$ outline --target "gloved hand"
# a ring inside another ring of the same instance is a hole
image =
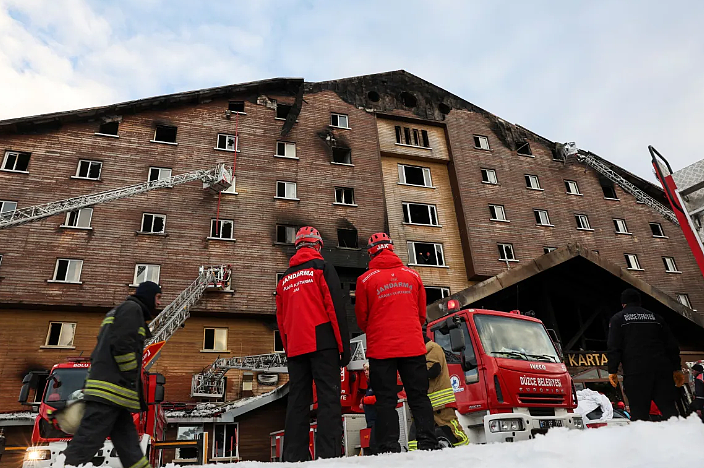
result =
[[[684,385],[685,381],[685,377],[682,371],[678,370],[673,372],[673,379],[675,383],[676,387],[681,387]]]
[[[616,374],[609,374],[609,381],[614,388],[618,387],[618,375]]]
[[[351,359],[350,349],[344,349],[340,356],[340,367],[346,367],[349,363]]]

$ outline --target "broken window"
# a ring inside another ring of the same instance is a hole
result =
[[[336,187],[335,190],[335,203],[340,204],[353,205],[355,204],[354,197],[354,188]]]
[[[607,199],[618,200],[618,197],[616,193],[614,185],[612,183],[611,185],[603,184],[602,186],[602,190],[605,198]]]
[[[172,174],[172,170],[168,168],[150,167],[149,172],[148,181],[153,181],[166,180],[170,179]]]
[[[498,221],[507,221],[505,210],[503,205],[496,205],[490,204],[489,207],[490,208],[491,220]]]
[[[491,169],[481,169],[482,181],[483,183],[492,184],[498,184],[498,182],[495,170]]]
[[[405,91],[400,94],[403,105],[407,107],[415,107],[417,104],[417,100],[415,96],[409,92]]]
[[[406,127],[404,127],[403,131],[404,129],[405,144],[409,145],[413,144],[411,142],[411,133],[410,128]]]
[[[6,151],[5,154],[2,166],[2,170],[6,171],[19,172],[27,172],[31,153],[22,152]]]
[[[83,209],[73,210],[66,214],[66,218],[63,227],[83,228],[85,229],[90,228],[91,221],[93,212],[93,208],[81,208]]]
[[[429,168],[415,166],[411,166],[399,164],[398,166],[399,176],[399,183],[407,185],[412,185],[428,187],[432,187],[431,173]]]
[[[337,229],[338,239],[338,247],[349,248],[358,248],[358,233],[356,229]]]
[[[45,343],[45,346],[58,347],[73,347],[76,324],[77,323],[57,322],[50,322]]]
[[[490,149],[488,137],[484,136],[476,135],[474,135],[474,144],[475,148],[479,149],[488,150]]]
[[[276,196],[275,198],[279,198],[297,200],[297,184],[294,182],[281,181],[277,181]]]
[[[277,103],[276,114],[276,118],[285,119],[287,118],[289,113],[291,110],[292,106],[283,104]]]
[[[628,234],[629,232],[626,223],[624,219],[613,219],[613,221],[615,228],[616,233]]]
[[[79,160],[79,161],[76,173],[74,177],[84,179],[98,180],[100,177],[102,166],[102,162],[98,161],[83,160]]]
[[[674,257],[662,257],[664,265],[665,265],[666,272],[675,273],[680,273],[680,272],[677,268]]]
[[[236,177],[233,176],[231,186],[226,189],[221,191],[221,193],[237,194],[236,189]]]
[[[12,201],[0,201],[0,214],[10,213],[11,212],[15,211],[17,207],[17,203]]]
[[[634,270],[642,270],[638,260],[637,255],[633,254],[624,254],[627,266],[627,269]]]
[[[204,328],[204,334],[203,351],[227,351],[228,347],[227,345],[228,339],[228,328]]]
[[[677,298],[678,302],[679,302],[683,305],[691,309],[692,309],[692,305],[690,300],[688,294],[680,293],[676,294]]]
[[[351,151],[349,148],[337,147],[333,147],[332,149],[333,163],[342,164],[351,164]]]
[[[577,227],[577,229],[584,230],[593,230],[590,225],[587,215],[579,214],[575,215],[575,216]]]
[[[229,101],[228,106],[228,110],[232,112],[243,113],[245,112],[245,105],[244,101]]]
[[[543,248],[544,254],[546,254],[551,252],[557,249],[556,247],[549,247],[547,246]]]
[[[76,283],[80,283],[80,277],[82,268],[83,260],[67,259],[57,259],[53,280],[53,281],[57,282]]]
[[[403,143],[402,136],[402,131],[400,126],[395,126],[396,143],[401,144]]]
[[[424,288],[426,293],[426,305],[429,305],[437,301],[446,297],[449,297],[450,293],[450,289],[446,287],[425,286]]]
[[[523,177],[525,177],[526,185],[527,188],[535,190],[541,190],[541,189],[538,176],[534,175],[529,175],[527,174]]]
[[[519,155],[532,156],[532,152],[529,143],[526,141],[517,144],[517,152]]]
[[[565,185],[566,189],[566,193],[571,194],[577,195],[581,195],[576,181],[568,180],[564,180]]]
[[[429,137],[427,130],[424,130],[406,127],[395,126],[396,143],[412,146],[430,148]]]
[[[131,286],[137,286],[143,282],[147,281],[151,281],[155,283],[159,284],[160,270],[160,265],[146,264],[136,264],[134,278],[133,282]]]
[[[296,158],[296,144],[290,142],[278,141],[276,145],[276,151],[275,156],[287,158]]]
[[[211,219],[211,226],[210,239],[224,239],[228,240],[233,239],[234,235],[234,220],[223,220]]]
[[[535,218],[538,225],[548,226],[552,226],[549,219],[548,212],[545,210],[536,209],[534,212]]]
[[[498,246],[499,256],[499,260],[504,261],[517,261],[514,252],[512,244],[503,243],[499,243]]]
[[[165,229],[165,222],[166,216],[160,214],[144,213],[142,220],[141,231],[139,232],[146,233],[164,233]]]
[[[331,121],[330,125],[334,127],[343,128],[349,128],[348,121],[348,116],[344,114],[331,113]]]
[[[219,149],[229,151],[239,151],[238,144],[238,139],[235,135],[223,134],[218,134],[217,138],[217,142],[216,149]]]
[[[436,243],[408,242],[408,249],[410,264],[415,265],[441,266],[445,266],[442,244]]]
[[[653,237],[665,237],[664,232],[660,223],[649,223],[649,224]]]
[[[163,126],[161,125],[156,127],[155,133],[153,141],[157,142],[168,143],[176,143],[177,127],[173,126]]]
[[[405,224],[406,223],[428,225],[435,226],[439,225],[437,217],[436,205],[425,204],[407,203],[402,203],[404,219]]]
[[[278,243],[293,244],[295,239],[296,231],[296,226],[278,225],[276,227],[276,242]]]
[[[110,122],[101,123],[99,127],[98,134],[105,135],[109,135],[116,136],[118,135],[119,121],[114,121]]]

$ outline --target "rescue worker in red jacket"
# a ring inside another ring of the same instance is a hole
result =
[[[367,345],[366,354],[370,362],[370,380],[376,396],[377,419],[375,425],[377,452],[400,452],[398,416],[395,409],[397,400],[397,372],[399,373],[405,389],[417,432],[417,447],[421,450],[437,449],[438,443],[434,433],[434,422],[433,411],[428,395],[428,382],[425,356],[426,350],[421,327],[426,318],[426,296],[423,284],[417,272],[406,267],[394,252],[394,245],[386,233],[378,233],[371,236],[367,246],[370,257],[369,270],[357,279],[355,311],[359,327],[366,333]]]
[[[325,262],[320,252],[324,242],[315,227],[302,227],[297,233],[295,240],[296,254],[290,259],[289,266],[277,286],[276,297],[278,327],[287,358],[290,387],[286,417],[283,456],[284,462],[296,462],[309,460],[309,440],[310,406],[313,402],[313,381],[316,387],[318,408],[317,415],[316,456],[322,459],[341,456],[342,427],[340,398],[341,386],[340,368],[346,366],[350,360],[350,341],[340,281],[334,267]]]

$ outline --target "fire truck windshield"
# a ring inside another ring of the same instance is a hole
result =
[[[88,373],[89,368],[58,368],[52,373],[47,380],[44,402],[55,407],[57,403],[64,403],[72,398],[72,394],[77,391],[82,389]]]
[[[541,323],[502,316],[475,314],[474,319],[485,353],[498,357],[513,359],[550,362],[561,362],[550,338]]]

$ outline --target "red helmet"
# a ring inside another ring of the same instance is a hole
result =
[[[306,246],[309,247],[313,247],[317,244],[319,244],[318,251],[323,245],[323,241],[321,236],[317,229],[310,226],[306,226],[299,229],[296,235],[294,243],[297,249],[298,248]]]
[[[374,234],[369,238],[367,247],[369,256],[373,257],[377,254],[382,250],[387,249],[393,251],[394,249],[393,243],[390,238],[387,234],[382,232]]]

